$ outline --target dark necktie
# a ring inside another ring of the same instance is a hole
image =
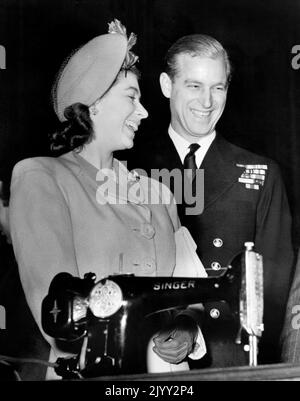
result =
[[[200,145],[196,143],[194,143],[190,145],[189,148],[190,149],[188,153],[185,157],[184,162],[184,169],[188,169],[189,170],[187,173],[191,180],[192,182],[196,174],[197,167],[195,157],[195,153],[200,147]]]

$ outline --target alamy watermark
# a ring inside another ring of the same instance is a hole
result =
[[[296,55],[292,58],[291,64],[293,69],[296,70],[300,69],[300,45],[294,45],[292,48],[291,53]]]
[[[152,169],[149,177],[145,170],[139,169],[128,172],[126,162],[121,162],[112,169],[102,169],[98,171],[96,178],[98,186],[96,194],[96,199],[99,204],[125,204],[129,201],[137,203],[149,204],[153,205],[162,204],[169,205],[174,203],[174,195],[177,204],[185,204],[185,213],[188,215],[197,215],[202,213],[204,208],[204,170],[198,168],[194,171],[177,169],[170,170],[166,169]],[[172,193],[167,189],[172,187]]]
[[[3,330],[6,329],[6,311],[4,306],[2,305],[0,305],[0,330],[3,329]]]
[[[4,46],[0,45],[0,69],[6,69],[6,50]]]

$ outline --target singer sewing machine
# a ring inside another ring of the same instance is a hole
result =
[[[138,277],[131,274],[125,275],[113,275],[96,282],[96,276],[90,272],[82,279],[63,273],[58,274],[51,283],[48,294],[42,303],[42,325],[45,332],[56,339],[77,347],[76,355],[71,358],[58,358],[57,373],[65,378],[76,377],[94,377],[104,375],[127,373],[134,373],[130,364],[136,357],[135,343],[139,342],[137,324],[147,316],[163,311],[198,303],[202,304],[204,313],[209,320],[231,320],[239,325],[235,341],[249,348],[249,366],[256,366],[258,349],[257,344],[263,330],[263,274],[262,257],[254,251],[252,243],[245,243],[246,250],[240,254],[227,266],[223,268],[219,276],[204,278],[166,277]],[[242,332],[246,338],[246,343],[242,344]]]

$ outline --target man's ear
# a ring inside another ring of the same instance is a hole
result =
[[[163,95],[167,98],[170,98],[172,89],[172,83],[171,79],[167,73],[164,72],[160,74],[160,84]]]

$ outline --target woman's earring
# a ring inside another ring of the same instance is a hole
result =
[[[97,105],[92,105],[91,107],[90,105],[90,110],[91,114],[95,116],[98,112],[98,110],[96,106]]]

